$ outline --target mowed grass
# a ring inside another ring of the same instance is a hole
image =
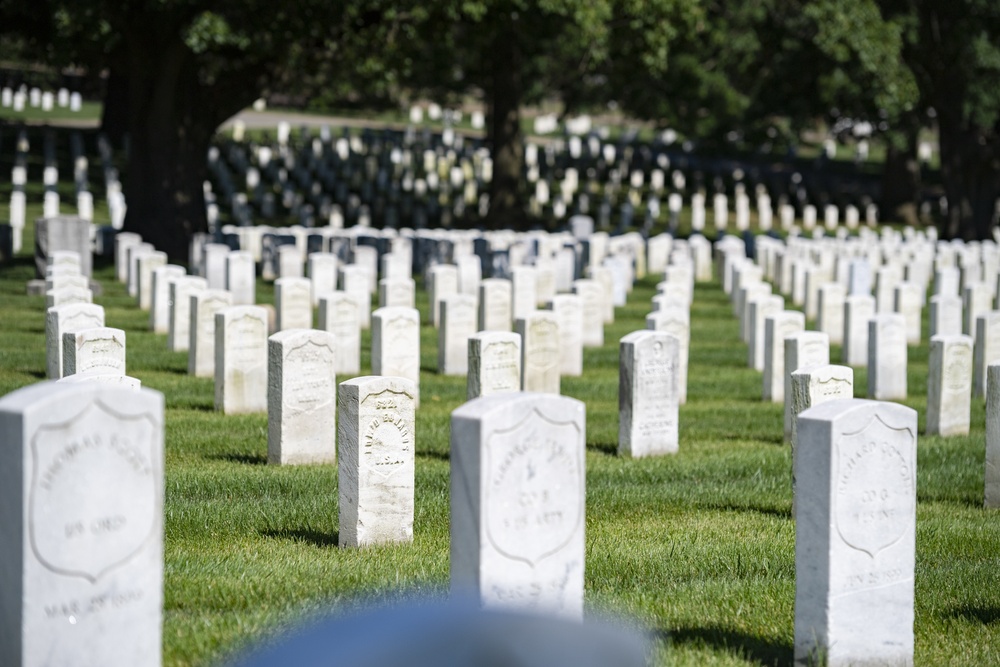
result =
[[[642,279],[606,331],[606,345],[585,352],[585,376],[563,379],[563,392],[587,404],[586,604],[588,613],[616,612],[637,616],[653,633],[656,665],[789,665],[792,660],[795,572],[789,448],[782,441],[782,406],[760,402],[761,374],[749,369],[730,305],[717,283],[698,284],[693,306],[688,404],[681,407],[680,452],[674,456],[631,461],[617,456],[618,339],[643,326],[657,278]],[[417,414],[416,512],[413,544],[363,549],[339,549],[337,474],[335,466],[278,467],[266,465],[267,415],[224,416],[213,411],[213,381],[186,375],[187,354],[167,352],[165,338],[148,332],[148,315],[138,310],[105,261],[96,268],[108,325],[128,331],[128,373],[166,395],[166,473],[164,665],[213,665],[253,640],[285,628],[304,614],[356,600],[406,593],[446,594],[449,568],[449,416],[465,398],[465,379],[436,375],[436,331],[422,327],[421,406]],[[984,405],[974,399],[970,437],[919,437],[916,597],[916,663],[922,665],[1000,664],[1000,513],[982,509],[984,469]],[[24,282],[34,276],[27,256],[0,270],[0,394],[44,378],[44,298],[24,296]],[[910,348],[909,405],[919,411],[922,431],[926,406],[927,347]],[[370,372],[368,332],[364,332],[362,372]],[[866,372],[856,368],[856,396],[865,394]],[[260,282],[259,301],[272,302],[272,286]],[[427,313],[426,295],[420,289],[417,307]]]

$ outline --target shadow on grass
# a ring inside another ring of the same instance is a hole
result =
[[[957,497],[950,495],[943,491],[939,492],[934,491],[922,492],[918,490],[917,497],[918,503],[935,503],[952,505],[974,510],[982,510],[983,506],[983,498],[979,495],[969,495],[965,497]]]
[[[598,442],[596,443],[589,443],[585,446],[587,450],[609,456],[617,456],[617,443]]]
[[[990,606],[979,606],[966,604],[953,609],[949,615],[954,618],[958,618],[970,621],[981,623],[985,625],[1000,624],[1000,607]]]
[[[228,453],[227,453],[226,454],[214,455],[208,457],[214,460],[222,460],[240,464],[251,465],[267,465],[267,457],[263,454]]]
[[[657,637],[663,640],[669,645],[686,645],[711,647],[728,651],[737,656],[748,658],[758,664],[777,667],[791,667],[794,663],[794,653],[791,645],[729,629],[714,627],[697,628],[683,627],[668,631],[661,630],[657,632]]]
[[[784,519],[792,519],[792,513],[790,508],[764,507],[758,507],[746,505],[739,505],[732,503],[725,503],[723,504],[709,504],[699,505],[704,509],[737,512],[751,512]]]
[[[441,451],[430,449],[428,450],[422,450],[416,453],[418,458],[429,458],[444,461],[450,461],[450,451]]]
[[[339,531],[334,531],[329,533],[310,529],[272,529],[268,530],[260,531],[261,536],[306,543],[321,548],[339,546]]]

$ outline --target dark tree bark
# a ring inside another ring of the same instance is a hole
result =
[[[128,77],[119,66],[114,65],[109,68],[102,108],[101,130],[108,138],[114,146],[121,147],[129,125],[129,104]],[[112,58],[115,62],[124,63],[123,56],[118,53],[118,57]]]
[[[895,217],[909,225],[919,224],[918,214],[921,189],[921,173],[917,150],[919,126],[907,128],[904,147],[897,147],[891,141],[887,142],[887,150],[883,168],[882,185],[882,207],[890,217]]]
[[[493,162],[493,177],[490,188],[490,207],[486,225],[493,229],[508,228],[512,229],[523,228],[526,220],[525,199],[522,178],[524,139],[520,123],[520,109],[523,92],[521,51],[513,18],[506,17],[503,25],[496,28],[493,48],[489,56],[492,61],[491,89],[488,93],[490,118],[488,138],[492,148]]]
[[[1000,151],[994,139],[978,128],[954,121],[952,114],[942,114],[939,120],[939,136],[942,179],[948,204],[947,214],[942,222],[940,232],[945,239],[962,238],[966,240],[983,240],[992,238],[997,199],[1000,194]]]
[[[124,229],[137,233],[174,261],[187,262],[192,234],[208,230],[202,184],[208,176],[206,155],[216,128],[225,120],[255,99],[259,92],[257,70],[252,66],[236,68],[206,82],[202,78],[197,58],[178,37],[155,47],[141,42],[127,45],[129,57],[126,69],[128,97],[128,131],[130,147],[123,183],[127,207]]]

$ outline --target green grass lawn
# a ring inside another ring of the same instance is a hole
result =
[[[75,112],[66,107],[53,106],[52,111],[44,111],[39,107],[32,107],[26,104],[24,110],[17,112],[11,107],[0,107],[0,120],[13,122],[52,123],[71,121],[78,122],[91,122],[99,120],[101,115],[102,103],[85,101],[79,111]]]
[[[585,376],[563,379],[563,392],[587,405],[586,611],[635,614],[655,633],[657,665],[789,665],[792,658],[795,573],[789,448],[782,443],[782,407],[760,402],[761,375],[746,367],[746,347],[738,341],[738,324],[718,283],[698,284],[693,305],[688,404],[681,407],[680,453],[641,461],[617,457],[618,339],[642,326],[658,278],[640,281],[607,330],[605,347],[585,351]],[[128,331],[128,373],[166,395],[166,452],[164,665],[210,665],[255,638],[279,630],[304,613],[357,598],[407,592],[444,593],[448,588],[449,530],[449,415],[465,398],[465,379],[436,375],[436,331],[422,328],[421,408],[417,412],[416,510],[412,545],[347,550],[338,547],[338,480],[335,466],[278,467],[266,465],[266,415],[224,416],[213,411],[213,381],[188,376],[186,354],[167,352],[165,338],[148,332],[148,315],[138,310],[107,264],[98,262],[95,275],[103,285],[107,325]],[[919,438],[916,591],[916,663],[922,665],[1000,665],[1000,513],[983,510],[984,406],[975,400],[970,437]],[[0,395],[44,378],[44,299],[24,295],[24,282],[33,276],[27,255],[0,270]],[[926,343],[910,350],[909,405],[919,411],[922,431],[926,406],[927,347]],[[370,372],[368,332],[363,337],[362,372]],[[860,368],[855,375],[856,396],[863,396],[867,374]],[[261,282],[259,301],[272,301],[272,286]],[[426,295],[419,291],[418,308],[427,312]],[[24,247],[31,248],[30,223]]]

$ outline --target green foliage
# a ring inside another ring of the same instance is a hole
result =
[[[805,2],[769,0],[757,3],[700,3],[690,8],[677,3],[671,15],[638,23],[624,21],[613,36],[611,87],[626,110],[701,139],[718,142],[733,129],[752,139],[786,131],[776,118],[788,118],[791,138],[802,128],[836,112],[874,119],[912,106],[917,94],[911,73],[900,63],[901,27],[883,20],[873,0]],[[664,44],[672,54],[669,62],[658,66],[650,60],[664,50]]]

